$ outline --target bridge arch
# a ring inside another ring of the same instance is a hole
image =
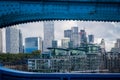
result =
[[[118,0],[83,0],[34,0],[36,1],[32,0],[1,0],[0,3],[0,28],[12,25],[24,23],[38,21],[58,20],[75,20],[92,21],[110,21],[119,22],[120,20],[120,1]]]

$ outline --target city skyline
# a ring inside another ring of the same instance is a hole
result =
[[[104,38],[105,40],[106,45],[106,49],[109,50],[113,47],[115,42],[117,38],[120,38],[119,33],[120,28],[119,27],[119,23],[109,22],[94,22],[96,21],[91,22],[75,21],[55,21],[54,24],[55,22],[54,26],[55,24],[55,40],[58,40],[58,45],[62,44],[60,42],[60,40],[64,38],[64,30],[69,29],[71,29],[71,27],[78,26],[80,32],[81,29],[85,29],[87,33],[87,35],[92,34],[95,36],[95,43],[100,43],[101,39]],[[42,37],[42,41],[44,39],[43,36],[43,22],[34,22],[36,23],[32,23],[22,24],[18,25],[21,30],[23,34],[23,41],[25,37]]]

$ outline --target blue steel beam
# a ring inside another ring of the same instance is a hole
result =
[[[28,72],[19,71],[5,68],[0,67],[0,80],[120,80],[120,73],[42,73]]]
[[[120,22],[120,0],[1,0],[0,3],[0,27],[4,27],[8,26],[13,25],[24,23],[37,21],[56,20],[75,20],[92,21],[109,21]]]

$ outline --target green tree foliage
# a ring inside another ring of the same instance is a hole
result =
[[[32,52],[32,54],[27,54],[21,53],[17,54],[7,53],[2,54],[4,53],[0,53],[0,62],[5,63],[7,62],[12,63],[16,63],[20,62],[27,61],[27,59],[37,57],[41,56],[40,55],[41,51],[36,51]]]

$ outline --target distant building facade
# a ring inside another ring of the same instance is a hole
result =
[[[42,42],[40,37],[27,37],[29,38],[25,38],[25,50],[24,48],[25,51],[23,52],[28,53],[32,53],[33,51],[42,49]],[[41,43],[40,44],[40,42],[41,42]]]
[[[69,48],[69,44],[70,40],[69,38],[65,38],[61,40],[62,49],[63,48]]]
[[[54,39],[54,22],[52,21],[46,21],[48,22],[44,22],[44,36],[43,49],[44,52],[49,51],[47,48],[50,47],[52,47],[52,42]]]
[[[111,52],[119,52],[120,54],[120,39],[117,39],[115,44],[114,45],[114,46],[111,50]]]
[[[15,26],[11,27],[7,27],[6,30],[6,52],[9,53],[20,53],[22,50],[22,34],[19,29]]]
[[[120,39],[117,39],[116,44],[115,48],[116,46],[116,48],[120,48]]]
[[[19,53],[23,53],[24,51],[22,50],[24,50],[23,46],[23,42],[22,33],[20,29],[19,31]]]
[[[85,30],[80,30],[80,38],[81,44],[83,44],[87,43],[87,39]]]
[[[78,33],[78,27],[72,27],[71,29],[72,31],[70,41],[74,42],[73,43],[73,47],[79,47],[80,43],[80,35]]]
[[[71,37],[72,30],[64,30],[64,37],[69,38]]]
[[[57,48],[58,47],[57,40],[53,40],[52,42],[52,46],[53,48]]]
[[[88,35],[88,42],[92,44],[94,43],[94,35],[90,34],[92,35]]]

